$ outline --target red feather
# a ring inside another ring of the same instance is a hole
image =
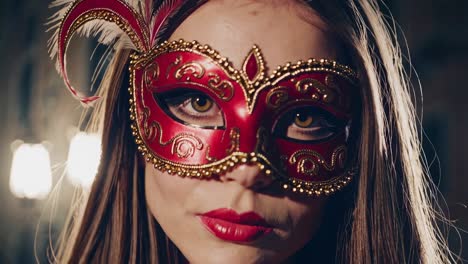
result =
[[[145,12],[144,10],[145,21],[149,24],[151,20],[151,16],[152,14],[151,10],[153,9],[153,0],[145,0],[145,7],[144,5]]]
[[[148,29],[142,26],[140,22],[141,18],[135,10],[123,0],[80,0],[74,2],[70,8],[64,15],[61,21],[57,34],[57,47],[59,68],[66,85],[72,94],[80,100],[85,105],[89,105],[100,97],[95,96],[89,97],[83,96],[76,90],[72,86],[68,77],[66,66],[66,52],[71,38],[77,30],[87,24],[92,23],[98,26],[89,28],[90,32],[96,30],[102,33],[104,26],[101,24],[97,24],[91,20],[85,20],[90,10],[106,12],[108,14],[117,16],[124,20],[131,28],[137,39],[134,44],[140,52],[146,52],[151,48],[145,40],[148,33]],[[108,18],[99,20],[101,21],[113,23],[112,19]],[[80,22],[81,18],[85,19]]]
[[[150,28],[151,32],[150,45],[154,47],[156,40],[158,34],[161,30],[167,23],[169,18],[175,14],[177,10],[181,8],[183,5],[185,1],[183,0],[168,0],[163,3],[156,12],[156,13],[153,19],[152,27]]]

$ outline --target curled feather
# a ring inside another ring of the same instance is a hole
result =
[[[150,45],[154,46],[158,42],[158,38],[161,32],[163,32],[166,27],[168,22],[171,17],[178,13],[179,10],[183,5],[186,1],[182,0],[168,0],[163,3],[158,9],[152,19],[150,28],[151,30],[151,34]]]
[[[136,48],[127,35],[115,24],[107,21],[95,20],[97,21],[92,21],[85,24],[76,31],[77,35],[88,37],[97,37],[97,41],[101,44],[114,46],[118,44],[126,48],[135,50]],[[67,12],[77,0],[55,0],[50,4],[49,8],[60,8],[49,19],[46,24],[48,27],[47,32],[53,32],[52,35],[48,41],[48,48],[49,54],[52,59],[56,59],[58,51],[58,37],[61,23]],[[139,0],[132,0],[130,1],[125,1],[131,6],[136,7]],[[58,60],[56,63],[57,70],[59,71],[58,64]]]
[[[57,0],[52,2],[49,6],[49,8],[61,8],[51,16],[46,24],[48,27],[47,32],[53,32],[52,36],[48,41],[48,49],[50,57],[54,60],[57,56],[58,50],[58,38],[61,21],[75,0]],[[56,67],[59,72],[59,64],[56,60]]]
[[[87,37],[93,36],[98,37],[98,42],[112,47],[115,44],[141,51],[148,50],[148,46],[144,36],[149,34],[145,23],[141,21],[141,17],[129,3],[128,1],[118,0],[97,1],[95,0],[79,0],[75,1],[65,0],[58,0],[52,3],[52,6],[61,6],[61,8],[56,14],[52,16],[49,24],[54,32],[52,39],[49,43],[49,51],[52,58],[57,58],[57,66],[70,92],[85,105],[89,105],[99,98],[95,96],[91,97],[84,96],[73,88],[68,77],[66,67],[66,50],[69,42],[74,33],[78,33]],[[94,12],[97,16],[88,16],[89,12]],[[129,36],[129,33],[136,35],[132,40]],[[120,18],[120,22],[115,18]]]
[[[72,87],[66,72],[66,49],[71,36],[75,33],[87,37],[96,37],[99,43],[109,46],[111,50],[117,46],[135,50],[141,53],[146,53],[156,46],[162,33],[167,28],[169,20],[182,9],[185,3],[194,3],[200,1],[172,0],[163,0],[159,8],[155,8],[155,0],[54,0],[50,6],[59,10],[51,16],[47,25],[53,34],[48,43],[50,57],[56,60],[56,66],[71,93],[85,105],[89,105],[99,97],[85,97]],[[86,16],[90,11],[97,12],[95,18]],[[111,52],[107,52],[101,61],[109,59]],[[100,65],[97,70],[103,70]]]

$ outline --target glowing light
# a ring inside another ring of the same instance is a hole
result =
[[[52,186],[52,177],[49,153],[47,149],[41,144],[22,144],[14,151],[10,177],[10,188],[13,194],[19,198],[42,199],[48,195]]]
[[[99,165],[101,153],[101,142],[100,137],[96,134],[90,134],[83,132],[79,132],[72,138],[69,149],[67,165],[67,172],[68,178],[73,185],[82,187],[88,189],[94,180]]]

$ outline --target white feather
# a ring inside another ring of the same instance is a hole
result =
[[[76,32],[76,34],[87,37],[97,37],[98,43],[111,46],[111,48],[116,47],[117,43],[121,47],[135,50],[136,48],[129,38],[118,26],[113,23],[101,20],[95,20],[87,23],[80,27]],[[50,39],[48,40],[49,54],[51,58],[56,60],[56,68],[60,73],[57,55],[58,51],[58,36],[62,20],[76,0],[55,0],[50,5],[51,8],[60,8],[55,14],[50,17],[46,25],[49,26],[48,32],[52,31],[53,33]],[[139,0],[126,0],[125,2],[131,6],[136,10],[141,11],[138,7]]]
[[[137,49],[127,35],[116,25],[114,23],[101,20],[94,20],[86,23],[75,32],[79,35],[87,37],[96,37],[99,45],[100,44],[108,45],[112,49],[118,46],[124,48],[136,50]],[[48,42],[49,52],[50,57],[56,61],[56,69],[60,72],[58,57],[58,36],[62,20],[74,3],[81,0],[55,0],[50,4],[50,8],[58,8],[54,15],[52,15],[46,25],[50,28],[46,31],[53,32],[51,37]],[[164,7],[173,3],[173,0],[162,1],[162,4],[157,8],[154,4],[155,0],[120,0],[125,2],[135,10],[147,25],[155,26],[155,19]],[[159,42],[159,38],[162,32],[166,30],[168,19],[165,20],[156,37],[156,41],[151,44],[155,45]],[[176,12],[170,12],[166,18],[172,17]],[[152,34],[152,29],[149,29],[148,35]],[[195,2],[204,2],[199,0],[198,0]]]

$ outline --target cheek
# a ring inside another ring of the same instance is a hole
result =
[[[314,198],[312,199],[297,199],[299,200],[287,199],[284,201],[284,205],[288,210],[289,218],[291,229],[290,237],[287,239],[294,247],[293,251],[299,250],[314,237],[321,225],[327,219],[323,219],[324,211],[327,202],[327,198]]]
[[[237,263],[254,259],[264,259],[270,261],[288,258],[303,247],[314,235],[322,222],[323,211],[327,199],[286,196],[267,195],[262,193],[256,193],[243,189],[235,182],[204,181],[193,179],[183,178],[158,171],[151,164],[147,164],[145,171],[145,194],[148,208],[166,234],[189,259],[203,261],[209,256],[213,263]],[[244,245],[222,241],[215,237],[204,228],[195,216],[195,214],[218,208],[232,206],[236,208],[248,208],[258,212],[276,224],[278,228],[272,236],[253,245]]]
[[[327,199],[323,198],[314,198],[314,200],[309,200],[304,202],[291,200],[287,201],[291,216],[292,221],[295,226],[297,226],[296,230],[303,231],[307,230],[310,237],[314,234],[317,229],[321,224],[323,220],[323,214]]]
[[[180,219],[180,216],[184,215],[188,206],[187,202],[191,193],[194,188],[194,183],[186,181],[182,178],[158,171],[151,164],[147,164],[145,170],[145,193],[147,205],[149,208],[152,214],[160,224],[165,223],[172,223],[167,219]]]

